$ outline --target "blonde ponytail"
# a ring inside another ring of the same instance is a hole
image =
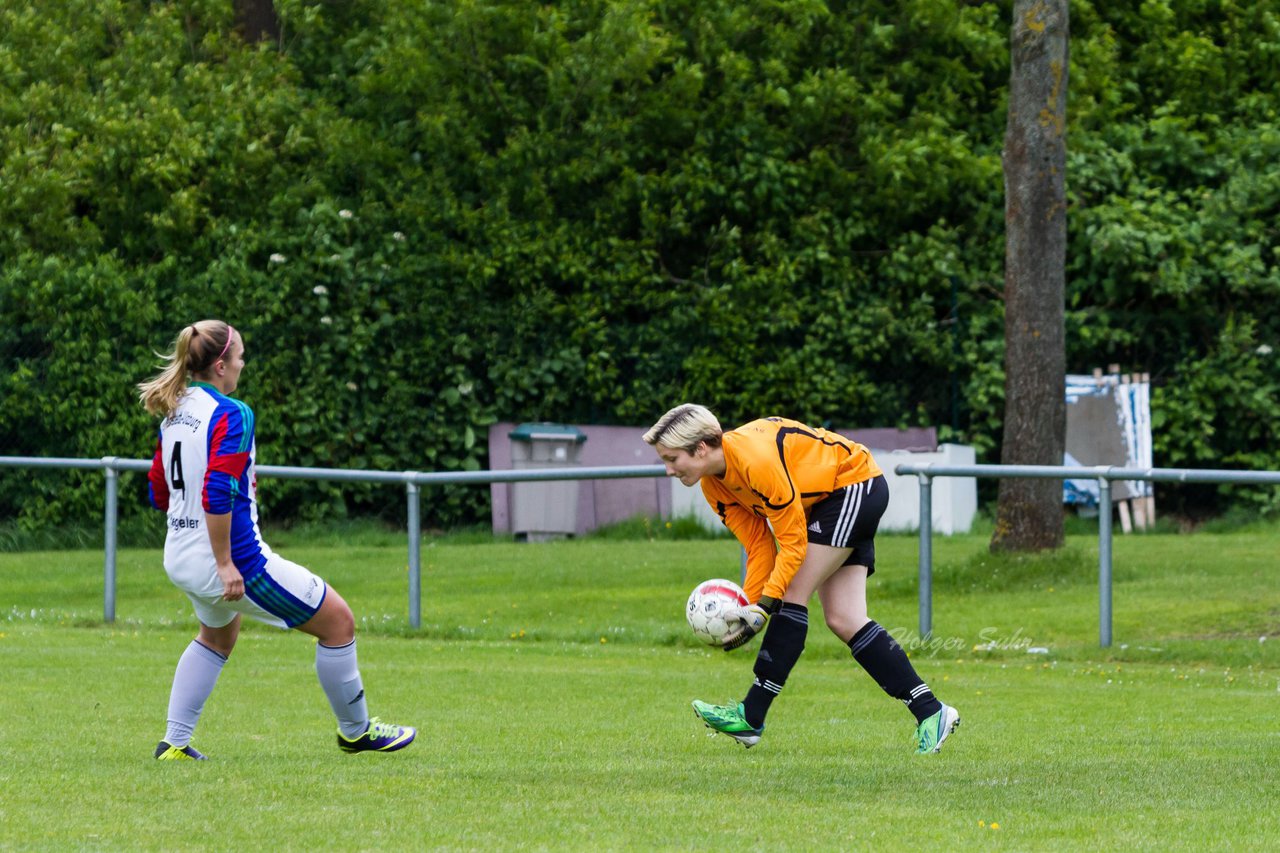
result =
[[[148,412],[154,415],[170,415],[177,407],[181,396],[187,387],[189,376],[201,374],[226,352],[233,333],[232,326],[220,320],[203,320],[180,330],[169,354],[158,354],[166,364],[160,373],[137,386],[141,403]]]

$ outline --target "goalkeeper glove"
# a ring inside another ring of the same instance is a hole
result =
[[[725,613],[726,618],[737,619],[742,626],[725,636],[722,648],[727,652],[745,645],[757,634],[764,630],[769,617],[780,609],[781,601],[768,596],[762,596],[757,603],[735,609]]]

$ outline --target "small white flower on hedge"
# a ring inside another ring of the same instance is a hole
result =
[[[397,231],[392,234],[393,239],[399,242],[404,242],[406,239],[405,233]]]
[[[285,262],[286,258],[283,254],[277,253],[272,253],[269,258],[269,262],[275,264],[280,264]]]
[[[341,219],[347,220],[352,219],[354,215],[352,211],[347,209],[341,209],[338,214]]]
[[[332,325],[332,318],[328,315],[320,317],[320,323],[324,325]]]
[[[313,293],[317,295],[326,295],[328,291],[327,287],[323,285],[318,285],[313,288]]]
[[[1272,347],[1266,344],[1262,344],[1256,348],[1256,353],[1260,355],[1267,355],[1271,354],[1273,350]]]

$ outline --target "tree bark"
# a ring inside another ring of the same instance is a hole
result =
[[[280,38],[280,30],[279,21],[272,0],[233,0],[237,30],[245,41],[251,44],[269,40],[278,43]]]
[[[1065,143],[1068,66],[1068,0],[1015,0],[1011,44],[1011,79],[1003,161],[1006,197],[1005,333],[1006,350],[1005,413],[1001,462],[1016,465],[1062,465],[1065,442],[1065,354],[1064,309],[1066,232]],[[995,527],[991,550],[1028,551],[1060,547],[1064,541],[1062,483],[1057,479],[1001,479]]]

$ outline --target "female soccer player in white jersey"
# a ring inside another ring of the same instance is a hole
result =
[[[171,691],[166,735],[154,752],[160,760],[205,759],[189,744],[205,703],[237,641],[243,614],[281,628],[295,628],[317,638],[315,669],[338,722],[337,744],[344,752],[395,751],[410,744],[416,735],[415,728],[388,724],[369,717],[357,661],[352,610],[336,591],[307,569],[275,554],[262,539],[257,522],[255,416],[247,405],[231,397],[245,363],[243,340],[230,324],[219,320],[203,320],[180,331],[163,372],[139,386],[141,401],[149,412],[164,417],[149,479],[152,505],[168,514],[163,566],[172,582],[190,597],[201,627],[178,662]]]

